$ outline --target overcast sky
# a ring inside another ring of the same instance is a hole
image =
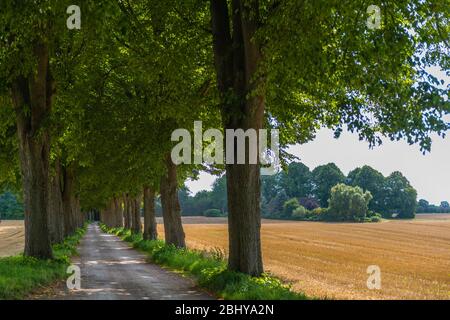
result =
[[[434,136],[431,153],[423,155],[417,145],[410,146],[405,141],[392,142],[386,141],[380,146],[370,150],[366,141],[359,141],[357,135],[345,131],[339,139],[334,139],[331,130],[323,129],[317,135],[316,139],[306,144],[292,146],[289,151],[295,155],[312,170],[317,166],[331,162],[335,162],[342,171],[346,174],[353,169],[367,164],[381,172],[386,176],[395,171],[401,171],[418,191],[418,197],[426,199],[432,203],[437,204],[444,200],[450,201],[450,136],[444,139]],[[216,177],[203,173],[198,181],[188,181],[187,185],[194,194],[201,190],[209,190]],[[445,79],[444,88],[450,84],[450,78],[442,71],[437,68],[430,68],[431,73],[440,79]]]

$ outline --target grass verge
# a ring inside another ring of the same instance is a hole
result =
[[[76,231],[74,235],[65,239],[63,243],[54,245],[53,248],[54,260],[41,260],[21,255],[3,258],[0,258],[0,300],[11,300],[23,298],[38,287],[48,285],[57,280],[66,277],[66,270],[70,263],[70,257],[77,254],[76,247],[80,240],[86,232],[86,226]]]
[[[278,279],[266,274],[260,277],[254,277],[241,273],[227,270],[227,264],[223,256],[220,252],[205,252],[189,249],[182,249],[167,245],[162,240],[147,241],[149,240],[143,240],[142,235],[132,234],[131,231],[123,228],[109,228],[104,225],[100,225],[103,231],[120,237],[124,240],[132,244],[134,248],[141,250],[147,253],[152,262],[177,270],[182,271],[192,276],[196,279],[199,286],[211,291],[215,293],[220,298],[232,300],[304,300],[308,298],[303,294],[291,291],[290,286],[283,283]]]

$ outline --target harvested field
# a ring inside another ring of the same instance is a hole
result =
[[[0,257],[15,255],[23,251],[24,243],[24,234],[23,221],[0,221]]]
[[[311,296],[344,299],[450,299],[450,215],[419,215],[417,219],[412,221],[388,221],[371,224],[342,223],[290,222],[263,221],[262,230],[263,254],[266,270],[292,283],[294,289],[303,291]],[[223,224],[214,224],[214,218],[201,218],[184,218],[188,246],[202,249],[217,248],[227,250],[227,227]],[[382,290],[369,290],[366,284],[368,277],[366,270],[369,265],[378,265],[381,270]],[[192,225],[192,219],[197,223]],[[221,218],[220,223],[226,222]]]

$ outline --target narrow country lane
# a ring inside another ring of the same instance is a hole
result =
[[[79,246],[79,257],[73,262],[81,268],[81,290],[71,291],[64,289],[54,295],[49,299],[90,300],[171,300],[184,299],[188,300],[205,299],[212,299],[214,298],[196,288],[191,280],[164,269],[156,265],[146,262],[146,257],[115,236],[103,233],[98,225],[94,224],[89,226],[86,234]]]

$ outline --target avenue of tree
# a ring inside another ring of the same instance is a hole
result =
[[[25,255],[40,258],[52,258],[51,244],[74,232],[87,219],[86,212],[99,208],[102,221],[111,226],[122,226],[143,234],[146,239],[156,239],[155,196],[161,197],[166,242],[179,247],[186,246],[177,191],[188,177],[195,177],[199,170],[226,172],[227,204],[229,219],[229,269],[255,275],[263,273],[260,231],[261,176],[258,164],[198,165],[175,165],[170,158],[172,132],[179,128],[193,129],[194,121],[203,121],[205,127],[224,129],[279,129],[283,163],[289,162],[286,145],[310,141],[317,130],[324,126],[334,129],[337,137],[345,129],[356,132],[371,145],[380,144],[383,138],[420,144],[423,151],[431,150],[431,133],[444,135],[449,126],[442,117],[450,111],[445,89],[428,71],[431,65],[449,71],[450,11],[446,0],[381,1],[381,28],[373,29],[367,27],[367,8],[373,1],[303,0],[148,0],[80,1],[81,29],[67,29],[67,9],[75,1],[61,0],[11,1],[2,2],[0,16],[0,184],[23,194],[25,213]],[[141,203],[144,211],[144,227],[139,219]]]

